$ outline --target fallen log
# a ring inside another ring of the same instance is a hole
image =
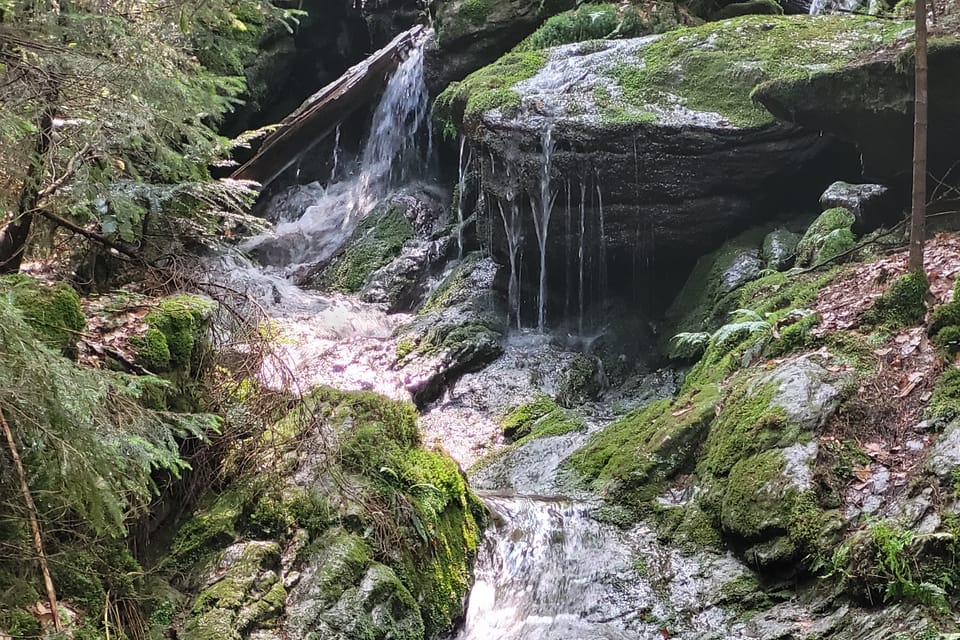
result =
[[[311,96],[281,122],[275,130],[265,137],[256,153],[230,176],[235,179],[257,181],[264,188],[291,165],[311,146],[331,133],[345,118],[379,94],[387,77],[401,62],[405,53],[423,37],[426,28],[421,25],[416,25],[396,37],[387,45],[348,70],[339,78]]]

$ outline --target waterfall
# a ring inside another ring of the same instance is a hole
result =
[[[329,182],[335,182],[337,178],[337,173],[339,166],[340,155],[341,151],[340,147],[341,133],[341,125],[338,124],[335,131],[335,138],[332,161],[332,168],[330,174]]]
[[[860,6],[863,0],[812,0],[809,11],[809,15],[818,15],[826,13],[831,13],[839,11],[844,12],[855,12]]]
[[[600,304],[607,298],[607,259],[606,255],[607,251],[603,202],[602,192],[600,184],[600,176],[598,171],[597,176],[596,190],[598,201],[599,233],[599,280]]]
[[[272,233],[252,238],[243,245],[245,249],[255,254],[263,263],[283,267],[288,274],[305,265],[313,265],[330,258],[350,235],[358,222],[394,188],[426,170],[427,159],[424,149],[429,127],[428,116],[429,99],[424,79],[424,41],[420,41],[390,78],[374,113],[370,133],[355,168],[347,173],[353,176],[336,182],[336,175],[332,174],[330,183],[298,219],[278,224]],[[340,169],[338,144],[335,150],[334,166]]]
[[[555,145],[553,138],[553,125],[548,123],[544,128],[541,139],[542,147],[542,159],[539,200],[538,204],[531,196],[531,211],[538,243],[540,261],[539,266],[538,308],[537,325],[539,331],[544,331],[546,322],[547,270],[546,255],[550,220],[556,196],[551,189],[551,182],[552,156]]]

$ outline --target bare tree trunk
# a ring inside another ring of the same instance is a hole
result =
[[[33,156],[22,186],[15,217],[0,232],[0,275],[19,271],[40,196],[47,153],[50,148],[54,115],[52,107],[48,107],[42,115]]]
[[[926,0],[915,0],[915,11],[916,34],[915,43],[915,112],[913,178],[913,194],[910,233],[909,269],[920,274],[925,270],[923,259],[925,232],[928,113],[928,68],[927,55]]]
[[[29,523],[31,528],[35,552],[41,569],[55,630],[59,632],[63,628],[59,613],[54,585],[50,574],[41,531],[37,514],[37,510],[27,483],[24,469],[12,431],[1,410],[0,412],[0,427],[3,431],[12,460],[18,476],[22,494],[28,510]]]

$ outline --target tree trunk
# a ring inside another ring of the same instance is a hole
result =
[[[58,609],[56,593],[48,565],[36,508],[26,478],[24,469],[12,431],[1,410],[0,412],[0,423],[19,481],[21,492],[28,511],[28,517],[33,539],[34,549],[40,566],[55,631],[60,632],[63,628]]]
[[[44,167],[50,147],[54,115],[52,107],[48,107],[41,116],[33,155],[21,189],[16,215],[0,232],[0,275],[19,272],[39,200],[44,174]]]
[[[927,55],[926,0],[916,0],[915,7],[916,36],[915,41],[915,116],[914,139],[913,180],[913,192],[910,233],[909,269],[919,273],[924,272],[924,253],[926,201],[927,145],[928,121],[928,68]]]
[[[309,97],[300,107],[281,122],[276,130],[265,138],[254,156],[232,174],[233,179],[255,180],[265,187],[314,144],[331,133],[346,117],[378,95],[387,76],[399,63],[403,54],[422,37],[424,26],[418,25],[396,37],[387,45],[347,71],[339,78]]]

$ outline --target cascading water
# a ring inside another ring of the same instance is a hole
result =
[[[825,13],[829,13],[837,11],[848,12],[854,11],[863,4],[862,0],[812,0],[809,11],[809,15],[819,15]]]
[[[503,225],[508,247],[510,271],[508,285],[508,305],[515,319],[517,328],[519,329],[521,320],[520,315],[520,251],[522,240],[522,233],[519,204],[513,196],[508,203],[510,213],[508,217],[502,202],[498,202],[499,212]]]
[[[274,266],[283,273],[292,273],[304,266],[320,263],[330,258],[350,235],[358,222],[392,189],[424,172],[429,151],[424,152],[424,138],[428,137],[429,98],[424,79],[423,64],[424,53],[422,41],[400,65],[388,82],[383,95],[373,115],[373,125],[357,165],[350,173],[352,177],[327,185],[320,196],[297,219],[279,223],[271,233],[250,239],[243,247],[257,256],[262,263]]]
[[[601,526],[589,516],[590,507],[586,504],[556,499],[486,496],[485,501],[493,514],[493,531],[488,533],[477,563],[476,577],[464,626],[454,640],[581,640],[596,639],[624,640],[635,637],[624,632],[624,618],[640,613],[635,607],[645,594],[627,587],[613,599],[611,594],[636,581],[627,544],[612,531]]]

